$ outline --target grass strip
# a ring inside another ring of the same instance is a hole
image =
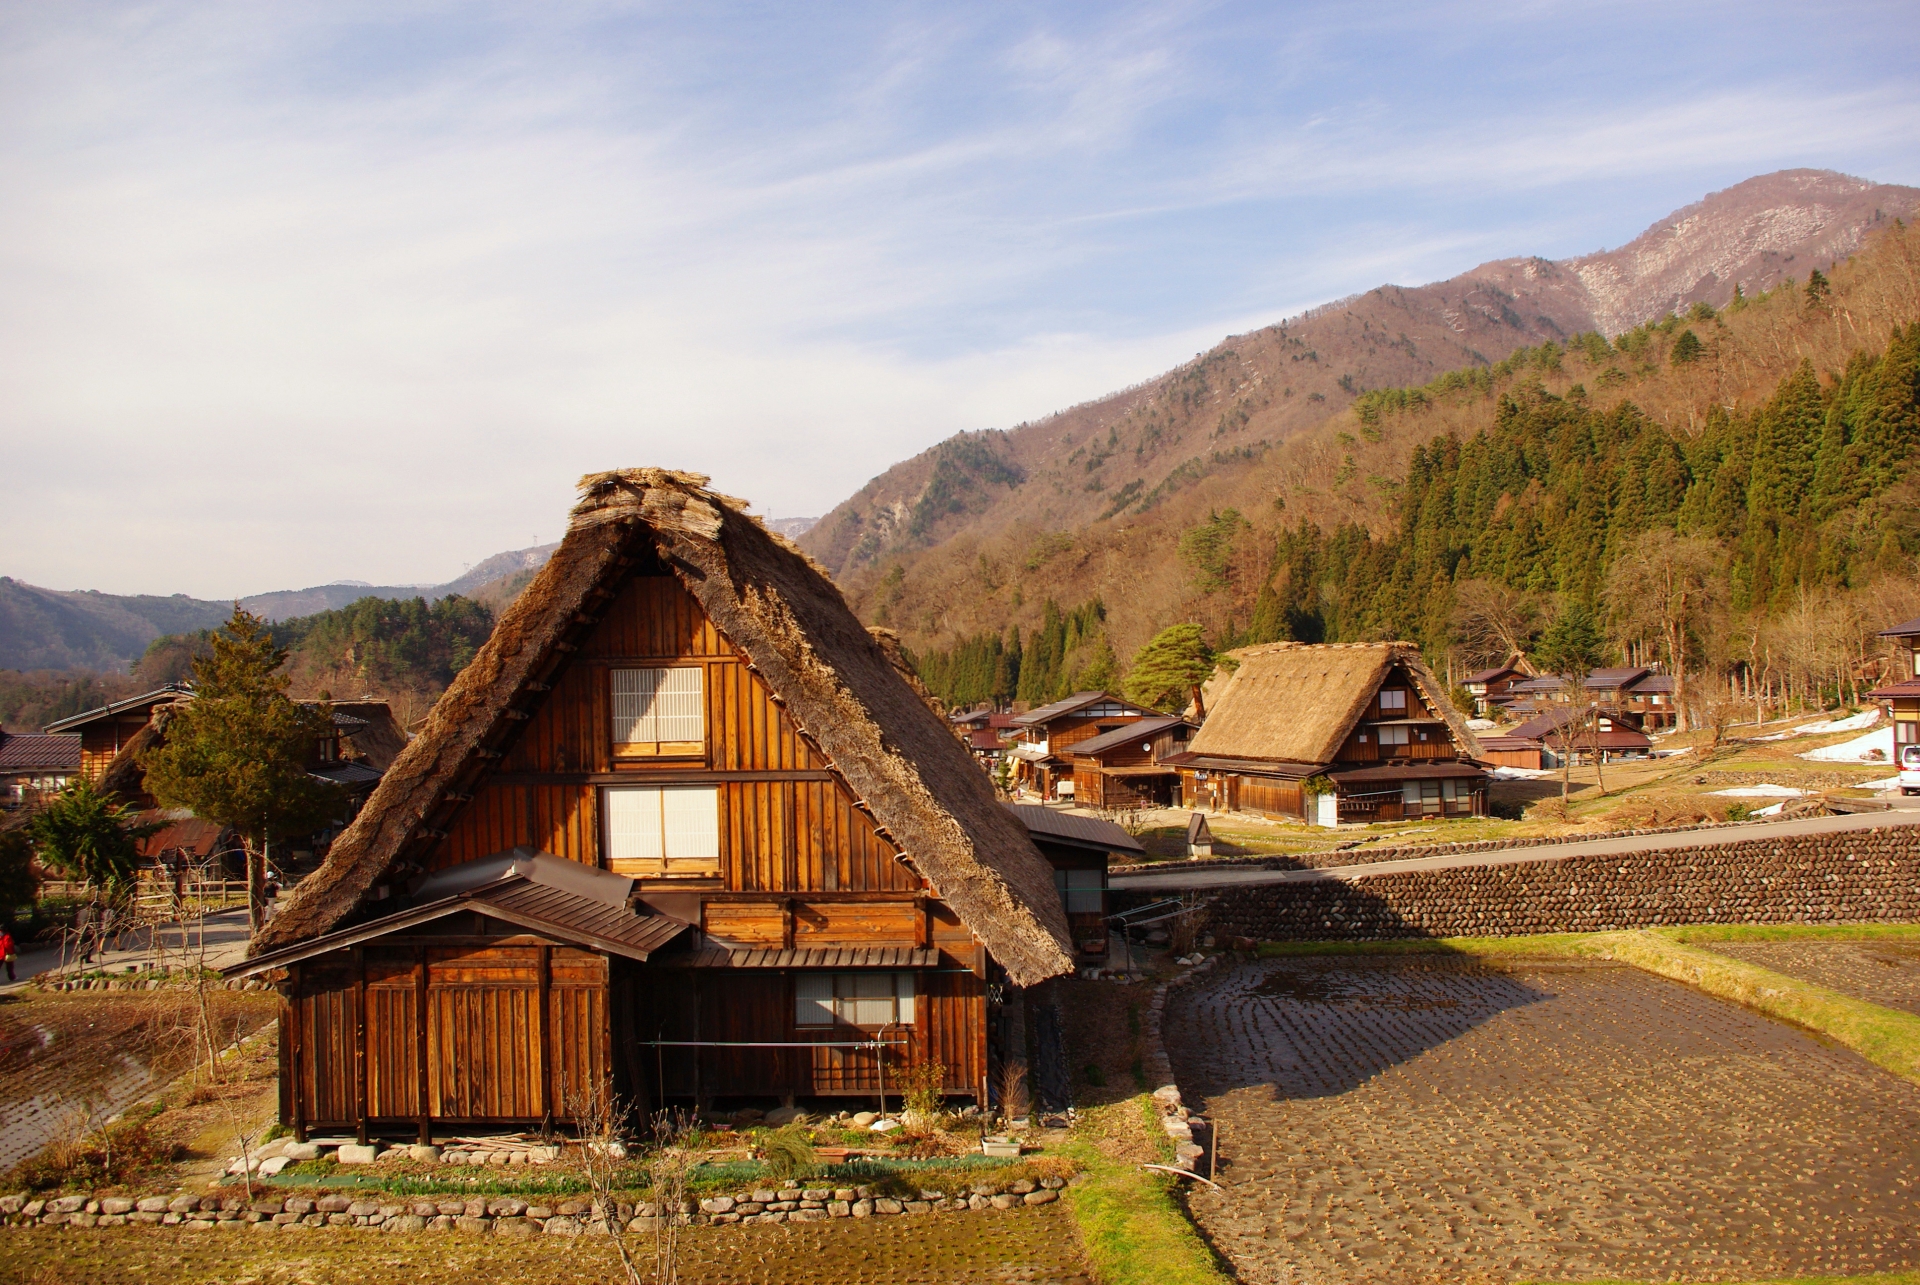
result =
[[[1920,925],[1888,924],[1850,924],[1846,925],[1704,925],[1652,930],[1658,935],[1683,943],[1724,941],[1731,942],[1858,941],[1881,940],[1920,941]]]
[[[1062,1150],[1080,1166],[1085,1181],[1067,1187],[1062,1195],[1079,1228],[1086,1256],[1103,1285],[1228,1285],[1232,1278],[1221,1271],[1215,1257],[1174,1195],[1176,1178],[1141,1168],[1139,1162],[1113,1157],[1085,1138],[1074,1138]],[[1137,1127],[1167,1150],[1152,1098],[1143,1094],[1111,1108],[1122,1127]],[[1155,1160],[1168,1160],[1156,1152]]]

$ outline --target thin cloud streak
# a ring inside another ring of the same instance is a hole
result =
[[[1596,84],[1570,85],[1562,103],[1501,108],[1483,91],[1451,113],[1432,109],[1427,66],[1360,84],[1347,74],[1377,47],[1435,38],[1457,14],[1391,33],[1314,9],[1289,24],[1242,6],[1137,7],[1110,15],[874,9],[779,29],[606,5],[563,6],[536,20],[515,11],[205,9],[101,6],[0,17],[0,166],[0,418],[13,466],[0,481],[2,573],[56,586],[222,595],[348,577],[394,583],[445,579],[476,558],[554,531],[576,475],[610,465],[658,462],[699,469],[773,513],[819,512],[892,463],[958,430],[1017,423],[1154,375],[1222,337],[1388,280],[1414,285],[1505,255],[1594,251],[1712,188],[1782,165],[1878,163],[1887,182],[1916,176],[1915,87],[1902,76],[1834,81],[1758,63],[1595,107]],[[1568,9],[1528,5],[1509,16],[1522,33],[1567,22]],[[1596,78],[1623,62],[1631,50],[1594,48]],[[162,478],[168,518],[147,508]]]

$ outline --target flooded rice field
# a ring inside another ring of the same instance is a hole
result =
[[[1853,1054],[1741,1009],[1623,966],[1576,963],[1485,964],[1453,956],[1276,959],[1247,965],[1180,993],[1169,1004],[1166,1039],[1187,1101],[1219,1123],[1222,1193],[1199,1191],[1191,1205],[1203,1229],[1246,1281],[1282,1283],[1622,1278],[1716,1280],[1912,1268],[1920,1259],[1920,1092]]]

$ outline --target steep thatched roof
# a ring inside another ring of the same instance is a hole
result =
[[[1070,939],[1048,865],[963,747],[907,683],[819,568],[696,475],[646,468],[590,475],[561,547],[504,614],[490,639],[436,705],[421,733],[401,752],[351,827],[252,945],[258,953],[332,930],[420,870],[413,858],[458,804],[448,797],[508,741],[519,724],[505,715],[536,683],[548,681],[591,626],[594,595],[638,561],[659,558],[742,652],[911,863],[981,939],[1018,985],[1027,985],[1072,969]]]
[[[1207,719],[1190,744],[1191,754],[1323,764],[1331,762],[1390,672],[1396,666],[1404,669],[1430,708],[1448,723],[1460,752],[1478,758],[1481,748],[1412,643],[1391,642],[1340,644],[1277,643],[1239,649],[1226,654],[1231,662],[1209,685],[1210,703]]]

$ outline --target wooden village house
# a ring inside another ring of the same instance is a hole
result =
[[[1523,656],[1517,654],[1504,664],[1470,674],[1462,682],[1462,686],[1474,699],[1476,714],[1483,717],[1501,709],[1514,698],[1512,691],[1513,686],[1535,676],[1535,671]]]
[[[1007,804],[1025,825],[1035,845],[1053,869],[1056,889],[1068,921],[1078,961],[1097,964],[1103,961],[1108,951],[1108,864],[1114,855],[1126,860],[1144,860],[1145,848],[1117,824],[1106,820],[1036,804]]]
[[[1076,787],[1073,763],[1068,752],[1072,746],[1158,714],[1102,691],[1083,691],[1014,717],[1020,737],[1009,750],[1014,763],[1014,785],[1045,798],[1072,798]]]
[[[1920,617],[1883,630],[1880,636],[1892,639],[1895,646],[1895,681],[1883,683],[1870,694],[1871,698],[1885,702],[1892,716],[1893,762],[1903,773],[1920,773]]]
[[[81,758],[80,737],[72,735],[13,734],[0,729],[0,809],[20,808],[61,790],[79,774]]]
[[[1649,757],[1653,742],[1639,727],[1639,716],[1597,705],[1552,707],[1501,735],[1480,735],[1484,760],[1491,765],[1539,770],[1591,763],[1597,754],[1602,762]]]
[[[1179,794],[1179,769],[1164,760],[1185,751],[1196,727],[1184,719],[1164,716],[1142,719],[1090,738],[1072,743],[1067,751],[1074,781],[1074,800],[1077,806],[1110,810],[1172,806]]]
[[[1221,811],[1245,811],[1330,825],[1346,822],[1485,815],[1487,776],[1478,763],[1480,747],[1414,645],[1398,643],[1313,644],[1281,643],[1237,649],[1207,687],[1208,717],[1186,751],[1168,760],[1180,769],[1185,806]]]
[[[274,975],[282,991],[282,1117],[297,1130],[403,1131],[534,1125],[568,1119],[587,1091],[604,1083],[637,1107],[728,1098],[874,1096],[910,1064],[938,1063],[948,1092],[986,1100],[1001,995],[1072,970],[1072,942],[1053,870],[940,716],[923,701],[815,564],[692,474],[637,469],[587,478],[564,541],[438,704],[319,871],[296,890],[236,971]]]

